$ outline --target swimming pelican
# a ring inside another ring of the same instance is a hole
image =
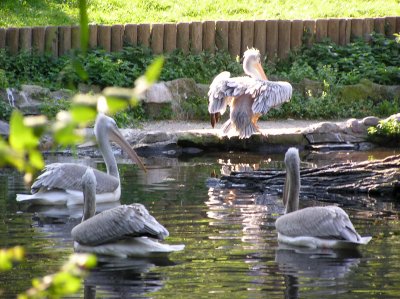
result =
[[[292,86],[287,82],[279,82],[269,81],[262,68],[260,60],[260,52],[256,49],[248,49],[244,54],[243,69],[248,76],[230,78],[230,73],[225,71],[217,75],[210,86],[209,93],[209,104],[208,108],[211,118],[211,124],[213,128],[219,119],[220,115],[224,113],[228,105],[230,106],[230,119],[223,125],[222,130],[225,135],[231,136],[235,134],[239,134],[239,138],[248,138],[253,134],[259,132],[257,121],[260,116],[267,113],[271,108],[278,107],[283,103],[289,101],[292,95]]]
[[[83,204],[81,179],[87,168],[87,166],[71,163],[54,163],[46,166],[42,174],[36,179],[31,188],[31,194],[17,194],[17,201],[28,201],[34,204],[45,205]],[[107,173],[96,170],[94,170],[98,184],[96,189],[97,197],[97,201],[100,203],[118,201],[121,193],[118,167],[109,140],[110,139],[120,145],[123,150],[127,153],[131,160],[139,165],[142,169],[146,171],[145,167],[136,153],[122,135],[119,131],[115,122],[112,118],[100,113],[95,120],[94,133],[107,168]]]
[[[146,208],[140,204],[122,205],[95,215],[96,207],[96,177],[92,168],[88,167],[82,177],[82,184],[84,199],[83,213],[82,222],[72,229],[71,234],[74,241],[75,251],[122,257],[135,256],[148,256],[153,254],[168,253],[175,251],[183,250],[184,245],[171,245],[159,243],[156,239],[163,240],[170,234],[165,227],[158,223],[156,219],[150,215]]]
[[[280,216],[276,221],[275,225],[278,233],[278,241],[284,243],[297,246],[304,246],[314,248],[349,248],[368,243],[372,237],[361,237],[356,231],[348,216],[344,210],[336,206],[314,207],[310,207],[298,210],[300,187],[300,160],[297,148],[289,148],[285,156],[286,176],[283,195],[283,200],[285,207],[285,215]]]

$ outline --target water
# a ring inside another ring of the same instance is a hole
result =
[[[147,175],[120,159],[122,186],[121,203],[141,202],[170,232],[170,237],[165,241],[171,244],[187,244],[184,251],[172,254],[167,258],[139,259],[119,259],[101,258],[99,267],[86,278],[83,289],[72,298],[279,298],[400,298],[400,241],[399,204],[387,199],[357,198],[357,203],[346,208],[356,228],[361,235],[372,235],[373,239],[369,245],[352,252],[341,252],[325,250],[295,250],[277,245],[274,221],[284,211],[279,193],[261,196],[248,190],[233,189],[229,190],[216,188],[210,177],[234,168],[282,166],[283,155],[270,155],[266,157],[243,153],[214,153],[207,156],[183,159],[155,158],[148,159],[149,171]],[[0,288],[3,293],[0,297],[12,298],[29,287],[32,278],[43,276],[57,270],[73,251],[70,230],[80,219],[80,208],[30,207],[16,203],[15,194],[25,190],[20,175],[10,170],[0,176],[0,247],[9,247],[19,244],[25,247],[27,254],[26,260],[11,271],[0,274]],[[351,160],[356,161],[385,157],[393,151],[363,153],[345,152],[315,154],[303,152],[302,159],[309,167],[328,164],[338,160]],[[75,160],[69,157],[51,157],[47,162]],[[101,160],[79,159],[80,163],[94,165]],[[323,203],[306,201],[306,205]],[[104,165],[100,163],[96,166],[104,170]]]

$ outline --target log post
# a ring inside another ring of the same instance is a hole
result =
[[[89,48],[93,49],[97,47],[98,45],[98,29],[97,25],[93,24],[92,24],[90,25],[89,26]]]
[[[189,30],[190,24],[188,23],[178,23],[177,26],[177,48],[182,50],[183,53],[188,53],[190,48],[190,45],[189,40],[190,42],[189,35],[190,37]]]
[[[176,24],[170,23],[168,23],[164,25],[164,43],[163,47],[165,52],[167,53],[171,53],[172,52],[176,49],[177,45],[177,28]]]
[[[328,22],[328,31],[327,35],[333,43],[338,44],[339,44],[339,33],[340,35],[339,28],[339,19],[329,19]]]
[[[326,19],[317,19],[316,22],[316,41],[319,42],[323,41],[327,36],[328,24],[328,20]]]
[[[302,44],[303,30],[304,22],[301,20],[293,20],[291,23],[291,31],[290,48],[291,50],[295,50],[300,48]]]
[[[19,29],[19,47],[21,50],[30,51],[32,48],[32,29],[28,27],[24,27]]]
[[[126,24],[124,29],[124,33],[123,40],[125,44],[132,46],[137,46],[137,27],[139,27],[135,24]]]
[[[18,53],[19,47],[19,29],[17,28],[11,27],[6,29],[6,46],[8,49],[10,53],[14,55]]]
[[[276,20],[268,20],[266,26],[267,34],[266,51],[267,57],[269,61],[273,61],[276,59],[278,51],[278,21]]]
[[[80,49],[80,27],[78,26],[72,26],[71,29],[71,49]]]
[[[190,32],[189,36],[190,40],[190,49],[193,54],[197,54],[201,53],[202,49],[202,23],[200,22],[195,21],[190,23]]]
[[[266,49],[266,36],[267,38],[266,31],[266,21],[264,20],[256,20],[254,23],[254,47],[258,49],[259,50],[262,57],[265,57]]]
[[[241,51],[241,22],[239,21],[230,21],[228,25],[228,50],[232,58],[240,57]]]
[[[216,31],[215,27],[216,25],[214,21],[205,21],[204,20],[202,29],[203,37],[202,43],[203,45],[203,50],[213,53],[215,52],[215,29]]]
[[[164,35],[164,25],[162,24],[152,24],[151,31],[151,47],[154,54],[159,54],[163,53]]]
[[[45,52],[50,53],[55,57],[58,57],[58,27],[56,26],[47,26],[45,30]]]
[[[394,33],[396,33],[396,17],[386,17],[385,20],[385,25],[386,31],[385,29],[386,36],[390,38],[394,38]]]
[[[123,40],[124,26],[122,25],[112,25],[111,28],[111,51],[113,52],[117,52],[122,50],[123,46]]]
[[[339,19],[339,39],[338,44],[344,46],[342,45],[346,45],[346,28],[347,20],[345,19]]]
[[[374,30],[376,33],[385,34],[385,18],[375,18],[374,21]]]
[[[33,27],[32,30],[32,48],[36,50],[37,52],[41,54],[44,53],[45,45],[45,27]]]
[[[97,29],[98,37],[97,36],[98,46],[104,49],[105,51],[110,52],[111,50],[111,27],[109,26],[103,25],[99,25]]]
[[[371,35],[374,30],[374,19],[372,18],[365,18],[363,24],[363,37],[365,41],[369,42],[371,39]]]
[[[314,20],[306,20],[303,22],[304,30],[303,28],[305,35],[306,33],[306,43],[307,47],[309,47],[313,44],[315,40],[316,28],[316,21]]]
[[[216,33],[215,40],[216,46],[218,50],[223,50],[228,51],[229,45],[228,41],[229,29],[229,22],[227,21],[217,21],[216,24]]]
[[[59,39],[59,56],[61,56],[67,53],[71,48],[71,27],[69,26],[60,26],[59,29]]]
[[[363,19],[352,19],[351,22],[351,39],[354,40],[354,39],[363,37]]]
[[[243,54],[247,49],[252,48],[253,48],[254,44],[254,21],[253,21],[246,20],[241,22],[241,54]]]
[[[5,49],[6,47],[6,29],[4,28],[0,28],[0,49]]]
[[[150,47],[150,41],[151,29],[150,24],[139,24],[137,28],[137,39],[138,45],[141,45],[145,47]]]
[[[290,50],[291,29],[291,21],[287,20],[279,20],[278,23],[278,38],[279,36],[278,43],[278,57],[281,59],[285,59],[288,57]]]

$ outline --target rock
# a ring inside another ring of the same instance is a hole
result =
[[[8,123],[1,120],[0,121],[0,135],[2,135],[4,137],[8,137],[9,135],[9,125]]]
[[[65,100],[69,99],[73,97],[74,93],[72,90],[65,89],[62,89],[58,90],[50,92],[50,98],[58,101],[59,100]]]
[[[312,80],[305,78],[301,81],[302,82],[292,84],[294,89],[295,90],[299,92],[305,96],[311,96],[316,97],[321,96],[324,90],[324,84],[321,82]]]
[[[159,82],[161,83],[156,83],[144,93],[141,98],[145,103],[158,103],[156,104],[165,103],[171,103],[173,100],[173,96],[168,86],[167,87],[167,82]]]
[[[376,84],[371,81],[366,79],[362,79],[358,84],[342,86],[339,90],[339,97],[342,101],[355,100],[360,100],[371,99],[375,103],[385,100],[390,100],[395,99],[400,97],[400,86],[391,86]]]
[[[378,124],[380,120],[378,117],[373,116],[369,116],[362,119],[362,123],[367,127],[374,126],[378,125]]]
[[[145,110],[149,113],[150,118],[159,119],[160,113],[166,113],[165,110],[169,113],[176,119],[186,119],[187,115],[182,107],[182,103],[188,99],[193,98],[204,98],[205,103],[207,100],[207,95],[209,86],[204,84],[197,84],[193,79],[183,78],[165,82],[160,82],[155,84],[142,95],[141,99],[145,104]]]
[[[170,135],[168,133],[164,132],[148,132],[139,142],[139,143],[144,144],[153,144],[161,142],[169,141],[172,139]]]
[[[78,91],[81,93],[85,93],[83,94],[90,93],[100,93],[101,91],[101,87],[96,85],[90,85],[82,83],[79,83],[78,86]]]

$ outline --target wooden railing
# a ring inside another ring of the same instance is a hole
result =
[[[302,45],[304,32],[309,32],[308,43],[318,42],[328,37],[334,42],[341,45],[348,44],[354,37],[361,37],[368,41],[372,32],[382,33],[389,37],[400,30],[400,17],[383,17],[385,18],[296,20],[266,20],[244,21],[210,21],[172,24],[132,24],[107,26],[103,25],[90,25],[90,48],[101,47],[108,51],[120,51],[125,44],[149,46],[156,54],[170,52],[178,48],[185,52],[199,53],[203,51],[227,50],[233,56],[241,55],[247,48],[254,47],[258,48],[263,55],[267,54],[269,59],[280,58],[285,58],[290,51]],[[48,52],[55,56],[61,56],[72,49],[79,48],[79,26],[47,26],[49,27],[0,28],[0,48],[8,48],[13,55],[19,51],[35,49],[41,53]]]

